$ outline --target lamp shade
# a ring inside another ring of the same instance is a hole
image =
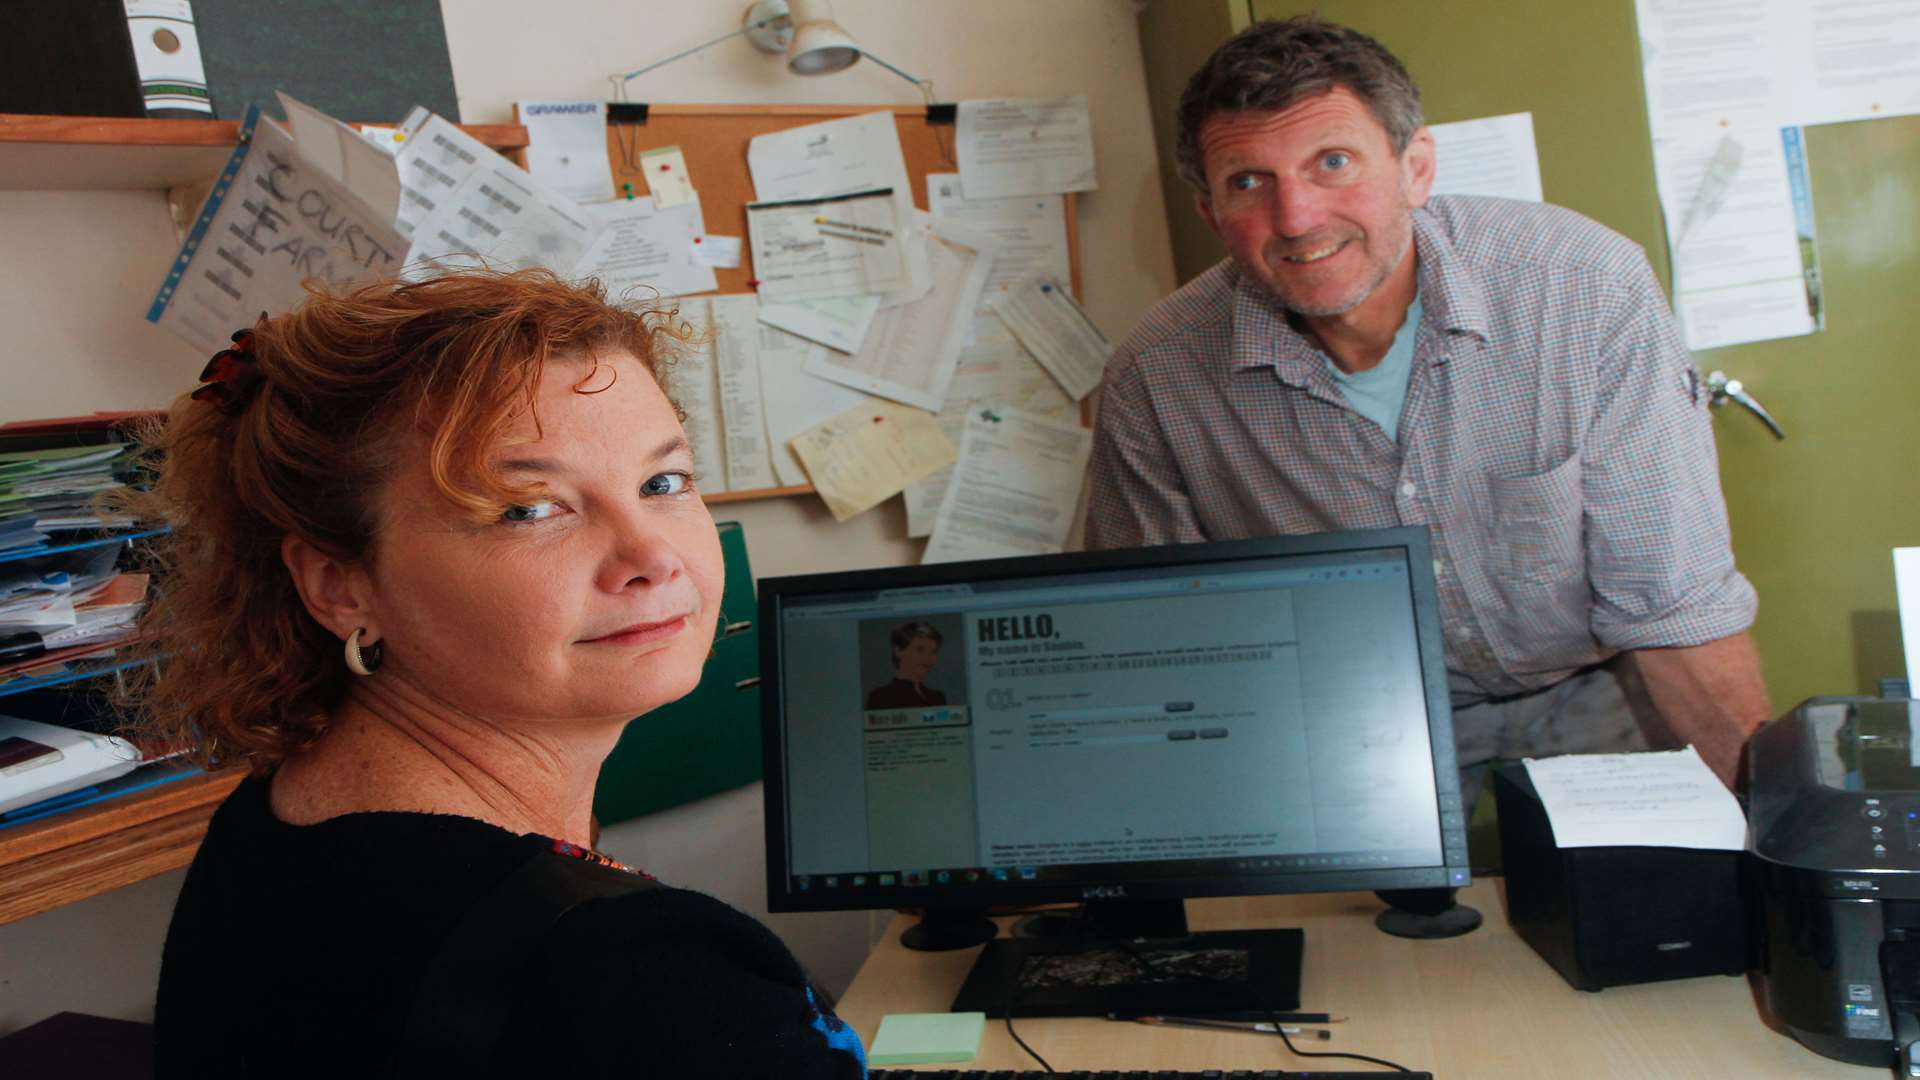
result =
[[[798,26],[788,52],[788,68],[796,75],[810,75],[830,73],[846,69],[861,58],[861,50],[844,30],[830,20]]]

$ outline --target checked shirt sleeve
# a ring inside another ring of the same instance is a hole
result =
[[[1697,645],[1739,633],[1751,625],[1758,602],[1752,586],[1735,567],[1706,392],[1650,269],[1636,256],[1606,301],[1618,308],[1614,334],[1605,351],[1595,415],[1587,437],[1583,478],[1588,566],[1593,594],[1591,626],[1598,641],[1619,650]]]
[[[1103,384],[1090,466],[1086,546],[1092,550],[1140,547],[1205,540],[1174,456],[1155,415],[1138,358],[1123,351],[1109,364]]]

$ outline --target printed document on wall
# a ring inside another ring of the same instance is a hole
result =
[[[1808,125],[1920,114],[1920,0],[1801,0],[1790,7],[1801,22],[1796,27],[1811,56],[1796,68],[1793,122]]]
[[[1676,309],[1690,350],[1704,350],[1738,343],[1807,334],[1815,330],[1815,299],[1809,292],[1812,237],[1802,238],[1794,209],[1796,180],[1790,173],[1781,129],[1752,129],[1710,138],[1696,136],[1655,141],[1656,177],[1668,227],[1668,244],[1673,257]],[[1785,130],[1797,144],[1798,128]]]
[[[606,102],[589,100],[518,101],[516,111],[519,122],[527,129],[529,142],[526,152],[527,171],[554,191],[584,203],[610,199],[614,193],[607,139]]]
[[[893,222],[907,223],[914,209],[910,181],[892,112],[875,112],[793,128],[753,138],[748,145],[748,162],[757,202],[789,202],[884,189],[890,192],[894,205]],[[917,298],[929,288],[924,249],[910,246],[905,254],[909,283],[883,297],[883,307]],[[756,276],[765,278],[756,264]]]
[[[974,410],[968,418],[956,462],[921,562],[928,563],[1061,552],[1075,515],[1092,442],[1091,432],[1074,424],[1049,420],[1005,408],[984,407]]]
[[[1789,74],[1782,55],[1790,25],[1775,0],[1636,0],[1647,103],[1654,140],[1704,135],[1730,129],[1754,129],[1783,126],[1791,112]]]
[[[1086,95],[1060,97],[962,101],[958,107],[956,147],[961,180],[973,199],[1086,191],[1097,188],[1093,143]]]
[[[694,261],[692,240],[705,234],[698,201],[660,210],[649,200],[632,199],[581,205],[580,209],[597,231],[594,241],[570,275],[578,278],[597,277],[615,302],[647,302],[656,293],[663,298],[715,291],[718,283],[712,268]]]
[[[909,484],[954,463],[956,453],[932,415],[922,410],[873,398],[794,438],[792,445],[815,488],[837,521],[844,521],[899,493]]]
[[[771,403],[766,416],[774,470],[780,486],[802,486],[809,483],[806,469],[791,445],[800,435],[859,405],[879,401],[858,391],[807,373],[804,368],[807,357],[823,348],[769,327],[763,335],[760,370],[763,401]]]
[[[1428,126],[1436,144],[1437,170],[1431,194],[1491,196],[1537,202],[1544,201],[1531,112],[1511,114]]]
[[[909,287],[910,277],[903,246],[911,232],[912,213],[896,218],[897,207],[890,191],[876,190],[816,199],[748,204],[746,208],[755,277],[761,298],[778,303],[882,293]]]
[[[882,396],[932,412],[939,411],[980,300],[993,259],[994,243],[984,235],[916,211],[915,226],[926,234],[934,285],[927,297],[880,313],[861,348],[856,353],[820,352],[809,358],[807,371],[867,393]]]
[[[727,491],[724,422],[721,409],[719,383],[713,349],[684,349],[665,373],[664,388],[670,397],[686,414],[683,426],[688,439],[700,490],[709,495]],[[701,303],[701,318],[706,316],[706,303]]]
[[[728,489],[736,491],[777,487],[769,448],[760,370],[762,333],[778,333],[762,326],[757,319],[757,298],[750,294],[715,296],[710,301],[715,364],[718,383]]]
[[[1075,401],[1085,398],[1099,383],[1113,347],[1056,280],[1037,273],[1027,275],[990,300],[990,308]]]
[[[991,237],[998,246],[987,284],[988,296],[1000,293],[1025,274],[1038,271],[1059,282],[1070,282],[1072,274],[1063,196],[1055,194],[976,199],[966,191],[957,173],[927,174],[928,207],[934,217],[954,221]]]
[[[1000,320],[990,314],[975,317],[974,342],[963,350],[938,419],[943,432],[957,445],[962,438],[967,418],[974,409],[985,406],[1006,407],[1066,423],[1079,423],[1080,408],[1022,346]],[[908,486],[904,493],[908,537],[928,536],[952,473],[950,467]]]
[[[214,184],[149,309],[147,319],[186,341],[204,356],[228,347],[234,330],[253,324],[261,314],[286,312],[306,298],[301,284],[310,276],[337,290],[396,274],[407,242],[383,214],[364,205],[349,189],[296,153],[293,137],[276,124],[261,121],[259,108],[253,107],[241,123],[239,143]]]

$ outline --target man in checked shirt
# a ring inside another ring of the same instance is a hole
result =
[[[1153,308],[1117,350],[1106,372],[1092,463],[1087,545],[1100,549],[1424,523],[1432,534],[1459,753],[1469,806],[1491,758],[1692,743],[1723,781],[1734,783],[1744,742],[1770,711],[1748,630],[1757,604],[1752,586],[1734,567],[1707,405],[1689,354],[1640,248],[1565,208],[1490,198],[1428,195],[1435,175],[1435,142],[1422,124],[1418,92],[1403,66],[1370,36],[1312,18],[1255,24],[1221,47],[1190,82],[1180,103],[1177,160],[1204,217],[1232,255]]]

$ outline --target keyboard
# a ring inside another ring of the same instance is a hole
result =
[[[868,1071],[868,1080],[1020,1080],[1049,1076],[1078,1080],[1379,1080],[1383,1077],[1401,1077],[1410,1080],[1433,1080],[1431,1072],[1348,1071],[1212,1070],[1188,1071],[1124,1071],[1102,1070],[1064,1071],[1049,1073],[1038,1070],[918,1070],[875,1068]]]

